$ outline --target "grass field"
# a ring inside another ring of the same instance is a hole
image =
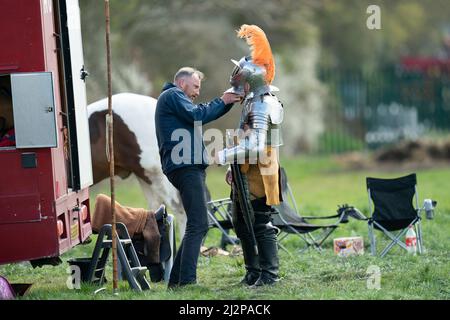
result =
[[[244,274],[243,258],[226,256],[200,257],[198,269],[198,285],[174,291],[167,291],[164,283],[152,283],[152,289],[141,294],[131,291],[126,282],[120,282],[119,296],[112,296],[111,281],[106,284],[107,291],[94,295],[94,291],[100,287],[83,284],[79,290],[69,290],[66,284],[68,273],[66,260],[72,257],[90,256],[94,243],[77,247],[62,256],[64,263],[55,267],[46,266],[34,270],[29,263],[23,263],[0,266],[0,274],[7,277],[11,282],[33,282],[32,290],[22,299],[149,299],[153,300],[204,299],[263,299],[268,300],[289,299],[450,299],[450,167],[417,170],[420,203],[425,197],[439,201],[434,220],[423,219],[422,224],[426,254],[413,257],[397,247],[384,258],[372,257],[369,253],[367,226],[365,222],[351,220],[348,224],[340,226],[326,242],[322,254],[312,250],[300,254],[296,251],[304,245],[300,238],[290,236],[284,243],[292,255],[280,250],[280,272],[283,280],[274,287],[254,290],[236,285]],[[365,187],[365,176],[394,177],[413,172],[401,170],[347,171],[330,158],[318,157],[302,157],[297,159],[281,160],[285,167],[301,213],[307,215],[329,215],[335,212],[338,205],[346,203],[353,205],[368,215],[368,203]],[[363,236],[367,251],[361,256],[344,258],[335,256],[332,251],[332,238],[357,235]],[[124,181],[117,179],[117,200],[122,204],[135,207],[146,207],[146,202],[135,180],[131,178]],[[228,196],[229,190],[223,180],[225,168],[210,168],[208,172],[208,185],[214,199]],[[211,229],[206,240],[206,246],[217,246],[219,242],[219,230]],[[99,193],[110,193],[107,180],[91,189],[92,199]],[[381,277],[380,289],[371,289],[373,268],[379,268]],[[112,278],[110,266],[106,278]],[[379,241],[381,234],[377,233]]]

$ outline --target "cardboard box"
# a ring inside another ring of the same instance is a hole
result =
[[[361,237],[341,237],[343,238],[338,238],[334,239],[334,253],[340,256],[360,255],[364,254],[364,247],[363,238]]]

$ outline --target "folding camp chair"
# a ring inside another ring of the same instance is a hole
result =
[[[369,211],[373,214],[368,220],[369,236],[372,255],[377,255],[376,243],[374,229],[380,230],[392,241],[385,247],[379,256],[384,257],[391,248],[397,244],[403,249],[408,250],[404,242],[400,240],[406,233],[409,227],[414,226],[416,230],[417,238],[417,246],[419,253],[423,253],[423,241],[422,236],[420,211],[418,199],[417,184],[416,173],[393,179],[366,178],[369,201]],[[415,208],[413,204],[413,198],[415,198]],[[396,235],[392,231],[399,231]],[[372,209],[372,201],[373,203],[373,212]]]
[[[348,217],[352,217],[359,220],[366,220],[367,218],[361,214],[359,210],[351,206],[346,205],[338,206],[337,214],[326,216],[300,216],[291,188],[288,183],[287,176],[284,168],[281,168],[281,184],[283,199],[284,201],[276,207],[280,214],[274,214],[272,224],[281,231],[278,235],[280,248],[288,252],[281,242],[288,236],[292,234],[296,235],[303,239],[306,245],[300,252],[302,252],[312,247],[318,251],[322,251],[322,245],[325,241],[341,223],[348,223]],[[329,219],[334,219],[334,222],[330,224],[313,224],[308,220],[326,220]]]
[[[230,235],[229,232],[233,227],[232,223],[231,210],[231,204],[232,202],[230,198],[223,198],[225,199],[212,200],[207,202],[209,227],[212,228],[217,228],[221,231],[222,235],[221,242],[221,248],[225,250],[227,244],[237,245],[239,242],[238,238]]]

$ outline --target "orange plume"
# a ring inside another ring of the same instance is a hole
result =
[[[271,84],[274,78],[275,74],[275,65],[274,60],[269,42],[263,30],[259,27],[255,25],[251,25],[243,24],[237,32],[238,37],[245,38],[247,43],[251,48],[251,55],[253,63],[260,66],[264,67],[266,70],[266,74],[265,79],[267,84]]]

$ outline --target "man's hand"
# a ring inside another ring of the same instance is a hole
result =
[[[224,153],[224,151],[223,150],[216,152],[216,154],[214,156],[214,163],[220,166],[225,164]]]
[[[230,186],[232,185],[232,181],[233,181],[231,168],[230,166],[227,170],[225,178],[226,183],[230,185]]]
[[[224,101],[225,105],[232,104],[236,103],[241,101],[243,97],[240,95],[233,93],[229,92],[225,92],[222,96],[221,99]]]

